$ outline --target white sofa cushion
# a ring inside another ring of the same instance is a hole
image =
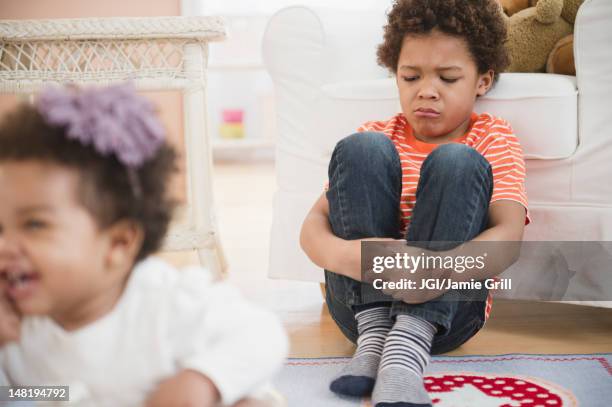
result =
[[[489,112],[505,119],[511,124],[522,145],[526,159],[557,159],[566,158],[572,155],[578,146],[577,127],[577,90],[575,77],[571,76],[547,74],[524,74],[506,73],[501,75],[499,80],[493,89],[477,101],[475,108],[478,112]]]
[[[501,75],[499,81],[491,91],[477,101],[475,108],[477,112],[489,112],[505,119],[511,124],[522,144],[526,159],[558,159],[570,157],[577,147],[577,92],[575,78],[571,76],[544,74],[517,74],[507,73]],[[368,120],[386,120],[401,110],[394,78],[387,78],[327,84],[321,87],[320,103],[313,107],[318,110],[320,122],[325,123],[325,131],[315,132],[312,136],[318,138],[317,143],[326,154],[330,154],[336,142],[341,138],[354,132],[359,125]]]

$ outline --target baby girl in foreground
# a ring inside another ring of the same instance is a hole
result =
[[[71,404],[105,406],[158,406],[275,405],[255,396],[280,367],[287,351],[287,338],[277,318],[246,302],[234,289],[223,283],[213,284],[207,271],[196,268],[177,270],[159,260],[148,257],[159,248],[168,227],[174,205],[166,190],[175,167],[175,153],[164,139],[164,132],[149,102],[136,94],[128,84],[101,89],[50,89],[42,93],[34,106],[22,105],[0,124],[0,357],[0,366],[10,385],[69,385]]]

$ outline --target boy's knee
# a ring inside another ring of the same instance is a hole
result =
[[[343,160],[353,160],[365,164],[374,164],[382,160],[390,160],[398,153],[392,141],[387,136],[382,133],[372,132],[359,132],[346,137],[337,144],[333,155],[341,154]]]
[[[448,171],[454,174],[459,174],[472,171],[487,171],[490,165],[486,159],[477,151],[473,148],[459,143],[450,143],[439,146],[432,152],[431,152],[423,164],[423,169],[434,167],[436,171]]]
[[[463,161],[464,160],[470,161],[477,160],[484,157],[473,148],[464,144],[458,143],[449,143],[441,145],[431,152],[428,158],[433,158],[444,159],[444,161],[455,160]]]

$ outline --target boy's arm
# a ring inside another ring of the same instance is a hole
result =
[[[489,227],[475,238],[473,242],[518,242],[522,241],[525,224],[525,208],[521,203],[510,200],[500,200],[492,203],[489,209]],[[505,245],[500,244],[497,255],[502,256],[498,264],[493,263],[482,271],[479,271],[476,275],[468,277],[481,279],[493,277],[499,275],[508,267],[518,260],[520,253],[520,244],[509,243]]]
[[[501,241],[522,240],[525,223],[525,208],[520,202],[509,200],[498,200],[491,204],[488,212],[489,218],[489,228],[484,231],[473,240],[496,240]]]
[[[353,278],[357,280],[361,280],[360,266],[361,268],[361,240],[345,240],[334,235],[329,222],[329,204],[325,194],[326,193],[322,193],[313,206],[307,215],[303,223],[300,235],[300,244],[302,249],[314,264],[324,269]]]
[[[488,256],[483,269],[471,268],[467,269],[461,274],[453,273],[454,281],[485,280],[499,275],[517,261],[519,257],[525,222],[526,211],[524,206],[518,202],[510,200],[499,200],[492,203],[489,208],[489,227],[472,240],[445,254],[450,255],[469,255],[473,257],[482,255],[485,250]],[[448,290],[437,291],[432,290],[417,302],[428,301],[442,294]]]
[[[454,282],[490,279],[500,274],[518,260],[525,223],[525,207],[518,202],[507,200],[499,200],[491,204],[489,210],[489,221],[488,228],[473,239],[453,249],[442,252],[425,251],[428,255],[447,256],[469,256],[475,258],[487,252],[487,259],[484,263],[484,268],[467,268],[461,273],[450,272],[443,270],[418,270],[416,275],[420,279],[426,280],[431,278],[444,279],[451,277]],[[421,303],[432,300],[445,293],[449,289],[392,290],[382,290],[397,299],[409,303]],[[392,272],[385,276],[395,276]],[[417,287],[421,285],[418,281]]]
[[[443,256],[464,255],[479,256],[485,246],[483,242],[489,242],[486,247],[490,252],[484,269],[469,269],[462,273],[454,275],[456,281],[480,280],[493,277],[500,274],[517,260],[520,254],[520,244],[523,234],[525,222],[525,209],[523,205],[515,201],[507,200],[499,200],[490,204],[489,213],[489,223],[488,228],[471,241],[464,244],[455,249],[444,252],[433,252],[429,253]],[[302,248],[311,260],[320,267],[357,280],[362,280],[361,265],[361,241],[391,241],[395,239],[379,238],[344,240],[334,235],[328,220],[329,208],[324,192],[316,202],[304,220],[300,237],[300,243]],[[411,298],[402,298],[405,302],[416,303],[427,301],[442,294],[447,290],[420,290],[420,295],[411,294]],[[423,249],[418,249],[415,256],[421,253]]]
[[[485,250],[488,256],[483,269],[473,268],[469,268],[458,276],[455,275],[457,281],[481,280],[494,277],[500,274],[517,261],[520,255],[521,242],[524,230],[526,213],[525,208],[521,203],[510,200],[498,200],[491,204],[489,210],[489,221],[488,228],[482,232],[472,240],[454,249],[444,253],[446,255],[470,255],[474,257],[482,255]]]

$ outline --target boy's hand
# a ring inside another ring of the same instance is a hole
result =
[[[351,240],[339,239],[342,243],[339,257],[341,260],[338,265],[338,266],[330,270],[331,271],[358,281],[364,281],[361,269],[361,250],[362,242],[395,242],[400,241],[406,243],[403,239],[399,240],[391,238],[386,238],[370,237],[372,238],[367,238]]]
[[[220,395],[218,390],[212,381],[204,375],[192,370],[183,370],[177,374],[159,383],[157,387],[149,397],[145,404],[146,407],[210,407],[217,406],[220,401]]]
[[[19,340],[20,332],[20,317],[10,301],[5,297],[3,284],[0,284],[0,347],[5,345],[10,342]]]

